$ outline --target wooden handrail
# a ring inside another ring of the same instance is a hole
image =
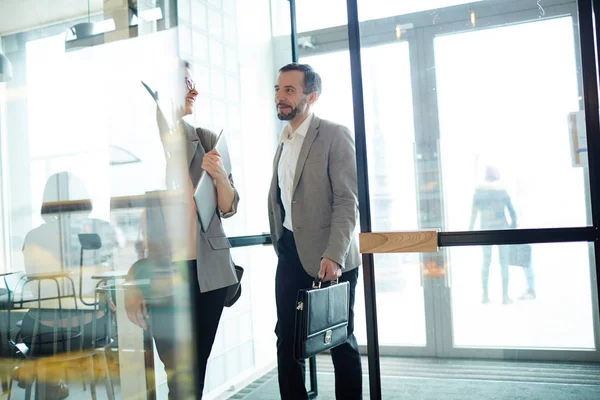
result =
[[[438,230],[422,230],[420,231],[386,232],[360,233],[359,237],[360,241],[360,252],[364,254],[379,253],[397,253],[438,252]]]

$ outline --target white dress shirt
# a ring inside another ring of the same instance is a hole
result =
[[[293,232],[292,209],[293,186],[296,168],[303,143],[313,118],[312,112],[293,133],[288,122],[282,132],[280,137],[280,141],[283,145],[282,151],[278,167],[278,181],[281,194],[281,199],[285,213],[285,218],[282,226]]]

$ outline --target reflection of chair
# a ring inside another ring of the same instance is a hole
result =
[[[118,278],[126,278],[128,271],[106,271],[92,275],[92,279],[98,280],[95,292],[95,303],[97,308],[100,304],[99,299],[101,292],[106,299],[106,308],[105,310],[108,316],[108,322],[105,327],[104,337],[104,341],[113,340],[118,347],[118,337],[113,336],[112,331],[113,312],[116,308],[115,299],[115,293],[114,286]],[[92,331],[97,332],[95,325]],[[96,338],[95,335],[92,343],[95,343]],[[112,289],[105,290],[104,286]]]
[[[81,246],[80,255],[80,269],[79,290],[79,294],[80,300],[83,304],[96,307],[96,302],[92,303],[86,302],[83,298],[83,260],[84,250],[97,250],[102,247],[102,243],[101,239],[99,235],[95,233],[89,233],[87,234],[78,234],[78,238]]]
[[[75,313],[78,309],[76,298],[75,286],[73,281],[69,274],[64,272],[56,272],[54,273],[43,273],[23,275],[17,284],[17,289],[13,292],[8,311],[8,316],[9,326],[11,321],[10,314],[12,309],[23,309],[26,304],[37,303],[37,309],[39,314],[42,310],[42,302],[57,300],[58,304],[58,309],[52,309],[53,313],[53,317],[52,342],[47,342],[48,333],[42,333],[42,327],[41,318],[37,318],[33,331],[30,336],[25,336],[21,335],[21,340],[25,342],[30,339],[29,353],[34,355],[37,350],[36,345],[43,347],[44,344],[51,343],[53,347],[53,354],[58,353],[58,323],[57,316],[59,314],[61,321],[64,317],[63,299],[72,297]],[[65,336],[64,330],[60,331],[63,351],[70,351],[71,341],[75,338],[80,337],[79,333],[73,333],[68,329]],[[46,296],[42,295],[41,286],[44,281],[54,282],[56,289],[55,295]],[[59,281],[70,283],[71,289],[71,293],[62,293]],[[28,291],[30,284],[37,283],[37,291],[32,294]]]
[[[0,333],[0,357],[7,359],[18,357],[21,351],[17,347],[12,339],[18,333],[11,324],[10,319],[11,297],[18,283],[24,274],[24,272],[15,272],[1,273],[0,276],[4,282],[4,287],[0,289],[0,310],[5,311],[6,318],[2,318]],[[10,374],[3,370],[1,373],[0,380],[3,393],[8,390],[8,383],[10,378]]]
[[[99,358],[106,377],[105,381],[108,398],[113,399],[114,395],[107,362],[105,356],[105,350],[110,344],[110,339],[99,346],[95,338],[95,333],[92,334],[93,339],[88,342],[85,335],[86,317],[85,313],[78,309],[74,284],[69,275],[63,272],[51,274],[35,274],[21,277],[22,285],[21,293],[27,293],[26,286],[37,281],[37,298],[12,297],[11,308],[23,308],[25,303],[37,302],[38,307],[36,312],[29,311],[21,322],[21,346],[26,345],[25,350],[21,352],[27,360],[14,370],[9,387],[10,391],[15,375],[19,376],[20,386],[25,386],[25,398],[30,398],[34,381],[36,385],[36,398],[45,398],[46,380],[52,372],[57,370],[63,372],[66,366],[79,371],[89,380],[92,398],[96,399],[95,386],[94,358]],[[41,284],[44,280],[56,282],[56,291],[53,296],[41,296]],[[61,293],[61,287],[57,281],[63,279],[71,283],[71,293]],[[42,309],[42,301],[58,300],[58,309]],[[64,310],[62,301],[65,298],[73,298],[74,309]],[[44,319],[44,314],[52,314],[52,319]],[[92,317],[96,318],[96,313],[92,312]],[[62,344],[60,351],[58,344]],[[93,341],[93,347],[89,347]]]
[[[80,268],[79,295],[80,301],[85,305],[94,307],[93,328],[94,336],[92,340],[93,345],[96,341],[96,315],[101,300],[98,298],[99,288],[110,281],[115,282],[113,281],[117,278],[126,276],[126,272],[114,271],[105,271],[93,274],[91,278],[98,281],[94,291],[94,299],[93,303],[86,302],[83,297],[83,260],[84,250],[99,250],[102,246],[102,241],[99,235],[95,233],[88,233],[84,234],[78,234],[78,238],[81,246],[80,255]],[[111,306],[114,306],[111,292],[107,292],[106,295],[108,319],[107,329],[105,332],[105,338],[112,338],[111,328],[112,321]]]
[[[25,384],[25,399],[30,400],[35,381],[35,399],[46,399],[48,387],[52,387],[47,382],[60,382],[59,378],[65,377],[68,371],[76,371],[80,373],[84,379],[84,390],[87,390],[86,381],[90,386],[90,392],[92,399],[96,399],[96,384],[97,378],[96,359],[99,359],[101,363],[100,367],[103,371],[107,396],[109,400],[114,400],[114,388],[113,388],[107,361],[103,349],[83,351],[61,354],[50,357],[33,359],[29,358],[14,370],[13,377],[18,374],[21,382],[23,376],[27,376]],[[8,400],[13,394],[12,387],[13,383],[11,378]],[[68,396],[68,388],[64,396]]]
[[[13,380],[18,377],[19,385],[25,388],[25,399],[29,400],[35,383],[36,399],[45,399],[48,382],[60,382],[66,375],[68,371],[78,371],[84,379],[83,384],[86,391],[86,380],[89,384],[92,399],[96,399],[96,383],[98,374],[96,360],[100,361],[99,367],[102,371],[108,399],[114,400],[114,390],[106,357],[106,351],[112,343],[105,343],[103,346],[71,352],[61,353],[47,357],[34,357],[27,355],[25,361],[15,368],[9,384],[9,400],[12,394]]]
[[[5,346],[12,337],[10,333],[14,333],[14,328],[11,324],[10,317],[10,311],[12,307],[11,303],[19,288],[20,283],[25,273],[21,271],[9,272],[0,274],[4,282],[4,290],[0,295],[0,310],[5,310],[7,313],[7,317],[6,330],[2,329],[2,334],[6,333],[7,337],[2,339],[2,351],[1,356],[5,356]],[[20,293],[22,297],[24,295]]]

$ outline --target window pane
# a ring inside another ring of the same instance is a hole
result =
[[[590,275],[590,262],[593,258],[593,245],[586,243],[556,243],[528,245],[456,248],[449,250],[453,330],[453,344],[458,347],[565,349],[595,349],[592,305],[595,300],[592,295],[592,287],[596,282]]]
[[[579,90],[572,17],[565,17],[516,25],[437,37],[435,41],[435,56],[445,203],[447,214],[445,230],[528,228],[572,227],[591,224],[587,178],[587,153],[581,153],[581,161],[575,164],[568,115],[579,110]]]

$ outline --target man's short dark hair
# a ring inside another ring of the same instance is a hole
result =
[[[322,88],[322,83],[320,75],[308,64],[291,63],[282,67],[279,71],[281,73],[291,71],[300,71],[304,73],[303,88],[303,93],[307,95],[315,91],[320,96]]]

